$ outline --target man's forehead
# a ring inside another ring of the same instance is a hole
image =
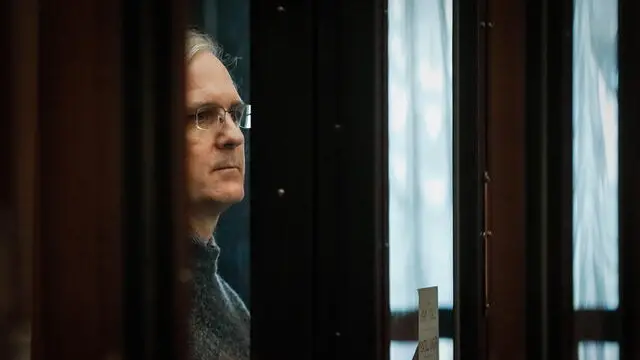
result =
[[[190,109],[194,109],[207,104],[216,104],[224,107],[228,107],[241,101],[240,97],[234,87],[232,89],[225,91],[219,91],[219,89],[207,88],[192,89],[187,91],[187,107]]]
[[[238,102],[240,98],[234,83],[229,73],[222,63],[212,54],[206,53],[196,55],[187,67],[186,86],[187,104],[193,103],[214,102],[224,106],[229,104]]]

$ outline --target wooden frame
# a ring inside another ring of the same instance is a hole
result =
[[[99,358],[121,354],[120,328],[122,324],[120,301],[120,208],[120,150],[118,146],[120,128],[120,34],[117,26],[120,15],[119,3],[84,2],[80,5],[64,0],[39,2],[39,54],[47,54],[46,64],[41,62],[37,72],[39,93],[37,111],[39,133],[37,140],[39,168],[35,191],[37,204],[35,244],[33,346],[33,359],[64,358]]]
[[[487,350],[489,360],[526,358],[525,307],[526,272],[525,231],[525,96],[526,37],[525,0],[489,0],[486,30],[488,39],[487,72],[487,149],[488,195],[485,200],[489,218],[487,225],[492,234],[489,238],[487,262],[489,278],[488,290],[490,307],[487,312]]]
[[[38,86],[37,82],[38,50],[38,20],[37,5],[36,1],[5,1],[3,5],[3,23],[6,27],[3,32],[1,45],[6,55],[0,72],[8,90],[2,104],[6,112],[0,121],[1,125],[0,166],[4,171],[0,184],[0,267],[0,295],[0,357],[11,359],[19,357],[28,357],[30,353],[31,322],[33,313],[33,249],[35,229],[36,203],[35,184],[37,172],[37,146],[36,142]]]
[[[36,185],[37,219],[35,253],[33,359],[63,358],[112,359],[131,357],[139,359],[184,358],[186,347],[185,325],[188,293],[184,280],[186,242],[173,239],[183,239],[183,173],[182,124],[177,122],[183,107],[182,73],[184,54],[184,4],[176,1],[133,3],[86,1],[81,5],[65,0],[52,0],[39,2],[39,52],[48,55],[37,71],[39,82],[38,123],[39,175]],[[148,12],[156,15],[150,21]]]

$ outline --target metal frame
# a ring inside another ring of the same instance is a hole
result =
[[[453,150],[454,174],[454,305],[453,311],[455,337],[454,344],[456,359],[484,359],[486,355],[484,309],[482,232],[483,228],[483,191],[484,149],[485,117],[484,108],[485,96],[484,73],[487,67],[483,53],[485,41],[479,29],[485,13],[484,3],[472,0],[459,0],[454,3],[453,58],[454,124],[453,122],[454,144]]]
[[[317,252],[316,293],[319,304],[317,316],[316,353],[319,358],[349,359],[355,356],[370,359],[388,359],[388,316],[389,312],[387,290],[388,277],[387,198],[387,57],[386,0],[369,2],[316,1],[316,70],[317,118],[316,127],[318,204],[316,248]]]
[[[418,323],[419,315],[417,309],[416,311],[400,312],[393,312],[390,322],[390,333],[393,334],[391,340],[400,341],[418,341]],[[455,334],[453,312],[451,309],[444,309],[440,308],[438,316],[439,324],[439,338],[454,339]]]
[[[637,239],[640,235],[640,216],[638,210],[640,173],[637,166],[639,129],[637,123],[640,113],[636,95],[640,89],[640,73],[635,65],[640,60],[634,51],[640,44],[638,26],[632,14],[639,12],[637,1],[619,0],[618,60],[619,64],[619,210],[620,305],[618,310],[610,311],[603,310],[575,311],[573,307],[572,264],[572,116],[572,29],[573,1],[565,0],[558,4],[548,1],[528,3],[527,14],[528,58],[533,59],[527,66],[527,165],[528,289],[527,324],[528,336],[527,353],[530,359],[544,359],[554,356],[569,359],[576,359],[578,341],[619,341],[621,359],[640,359],[640,335],[635,329],[640,321],[640,292],[635,281],[640,275],[640,265],[636,258],[640,251]]]
[[[487,87],[487,36],[486,31],[487,3],[483,1],[458,0],[454,1],[453,62],[453,100],[454,112],[453,116],[454,212],[454,310],[440,309],[440,336],[454,338],[455,359],[469,358],[482,359],[486,358],[486,329],[484,300],[483,259],[484,252],[482,238],[484,212],[483,205],[483,175],[486,164],[486,151],[485,146],[487,111],[486,105]],[[395,328],[396,340],[417,340],[417,312],[410,312],[403,316],[399,315],[389,324]],[[416,330],[405,331],[412,328]]]
[[[564,0],[559,3],[550,1],[527,2],[527,59],[532,59],[527,65],[526,171],[527,253],[527,353],[529,359],[545,359],[552,355],[565,359],[576,359],[576,348],[573,336],[572,237],[572,68],[572,0]]]
[[[314,333],[313,323],[315,300],[313,276],[314,272],[314,242],[316,227],[315,212],[315,119],[315,115],[314,80],[314,13],[310,2],[287,3],[259,0],[250,3],[251,35],[252,114],[253,122],[251,144],[252,169],[251,188],[251,237],[252,359],[314,359],[313,337]],[[286,347],[279,345],[286,339]]]
[[[640,28],[636,16],[640,11],[640,5],[637,1],[627,0],[619,0],[618,60],[619,64],[619,88],[618,92],[619,106],[619,242],[620,276],[620,300],[619,309],[621,321],[622,336],[620,340],[620,355],[622,360],[640,359],[640,332],[638,328],[640,321],[640,289],[637,284],[640,277],[640,262],[638,258],[640,251],[640,170],[638,163],[640,152],[640,126],[637,122],[640,118],[640,103],[637,98],[640,91],[640,54],[637,50],[640,46]]]
[[[252,298],[253,316],[252,351],[254,358],[351,358],[384,359],[388,357],[386,286],[386,111],[386,3],[382,0],[373,2],[304,2],[292,4],[273,1],[256,1],[251,4],[252,44],[252,95],[254,125],[252,132]],[[287,341],[286,355],[281,347],[272,345],[281,342],[284,335]],[[285,330],[286,334],[273,331],[274,324]]]

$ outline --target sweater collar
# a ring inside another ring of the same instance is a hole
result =
[[[197,271],[204,271],[208,273],[215,274],[217,271],[217,265],[221,250],[213,237],[205,240],[192,235],[191,240],[194,250],[193,254],[194,268]]]

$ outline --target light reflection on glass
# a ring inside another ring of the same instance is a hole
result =
[[[617,83],[618,74],[617,57],[617,1],[601,0],[574,0],[573,75],[573,222],[573,241],[574,251],[573,268],[574,290],[574,309],[616,309],[618,304],[618,116]]]
[[[579,360],[620,360],[619,349],[619,344],[616,342],[595,342],[589,341],[587,342],[580,342],[578,346],[578,356]]]
[[[417,288],[438,286],[440,308],[453,308],[453,215],[452,180],[452,0],[388,0],[389,94],[389,227],[390,305],[392,313],[417,311]],[[418,342],[391,341],[391,360],[410,359]],[[452,358],[452,340],[441,339],[441,359]]]

